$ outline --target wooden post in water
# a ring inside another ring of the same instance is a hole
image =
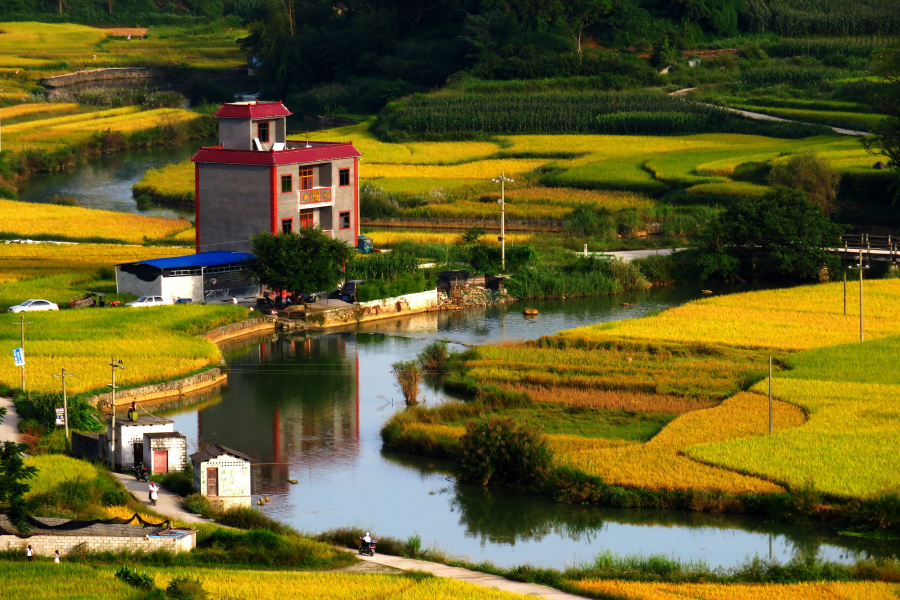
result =
[[[772,357],[773,356],[769,355],[769,379],[768,377],[769,385],[768,391],[769,411],[769,434],[773,434],[773,409],[772,386]]]

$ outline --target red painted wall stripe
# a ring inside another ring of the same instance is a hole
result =
[[[359,222],[360,218],[359,209],[359,171],[358,167],[359,163],[359,158],[354,158],[354,177],[355,181],[354,192],[354,207],[353,216],[355,223],[355,237],[352,241],[352,246],[355,246],[359,235]]]
[[[276,186],[277,172],[277,168],[273,166],[271,169],[271,231],[273,234],[277,234],[277,191]]]
[[[200,188],[199,181],[199,164],[195,162],[195,247],[196,253],[200,253],[200,229],[199,225],[200,213],[200,196],[199,192]]]

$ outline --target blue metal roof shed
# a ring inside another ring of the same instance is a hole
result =
[[[211,267],[240,263],[253,256],[247,253],[228,251],[212,251],[188,255],[139,261],[128,263],[122,263],[115,266],[130,265],[144,265],[162,270],[169,269]]]

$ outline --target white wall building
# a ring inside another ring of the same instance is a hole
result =
[[[251,460],[249,456],[218,444],[214,444],[190,456],[194,470],[194,487],[197,492],[209,498],[213,502],[227,508],[234,506],[250,506],[251,498]]]
[[[124,419],[116,419],[115,429],[114,465],[116,470],[129,470],[133,468],[136,461],[141,463],[144,459],[144,435],[148,433],[160,433],[165,432],[174,433],[174,420],[150,416],[141,416],[135,421]],[[111,440],[112,426],[110,419],[107,428],[107,440]]]
[[[257,296],[261,289],[242,263],[252,255],[240,252],[216,251],[183,256],[148,260],[116,265],[117,293],[133,293],[138,296],[160,296],[167,299],[189,298],[196,303],[214,300],[226,300],[234,296],[241,298]]]

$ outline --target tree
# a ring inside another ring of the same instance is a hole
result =
[[[818,206],[824,213],[832,213],[835,209],[835,203],[841,175],[829,166],[827,162],[811,154],[801,154],[792,156],[785,161],[775,163],[768,175],[768,184],[774,187],[786,187],[804,192],[811,202]]]
[[[25,519],[28,511],[28,503],[24,495],[29,491],[30,487],[26,481],[34,477],[37,472],[36,468],[32,466],[25,466],[22,453],[28,450],[28,445],[8,441],[3,443],[2,450],[0,450],[0,502],[8,506],[8,516],[11,524],[21,532],[28,532],[30,528]],[[1,424],[6,413],[6,409],[1,409],[0,422]]]
[[[706,225],[699,236],[699,263],[703,279],[715,274],[729,277],[741,273],[753,276],[772,274],[792,275],[803,278],[815,278],[824,266],[831,266],[837,261],[825,248],[839,246],[843,226],[834,223],[799,191],[786,188],[778,188],[760,198],[741,199]]]
[[[351,249],[343,242],[334,239],[317,228],[304,229],[299,233],[287,233],[275,234],[264,232],[253,236],[251,243],[253,257],[247,260],[247,266],[261,284],[278,291],[285,290],[293,292],[313,292],[333,289],[342,278],[343,273]]]
[[[563,4],[560,19],[576,44],[579,61],[582,57],[582,39],[584,30],[597,23],[603,15],[608,14],[612,8],[612,0],[569,0]]]
[[[900,173],[900,44],[876,54],[876,60],[872,70],[889,84],[884,90],[871,96],[869,102],[877,112],[886,115],[871,131],[874,135],[861,138],[862,143],[869,153],[886,157],[888,166],[896,172]]]

